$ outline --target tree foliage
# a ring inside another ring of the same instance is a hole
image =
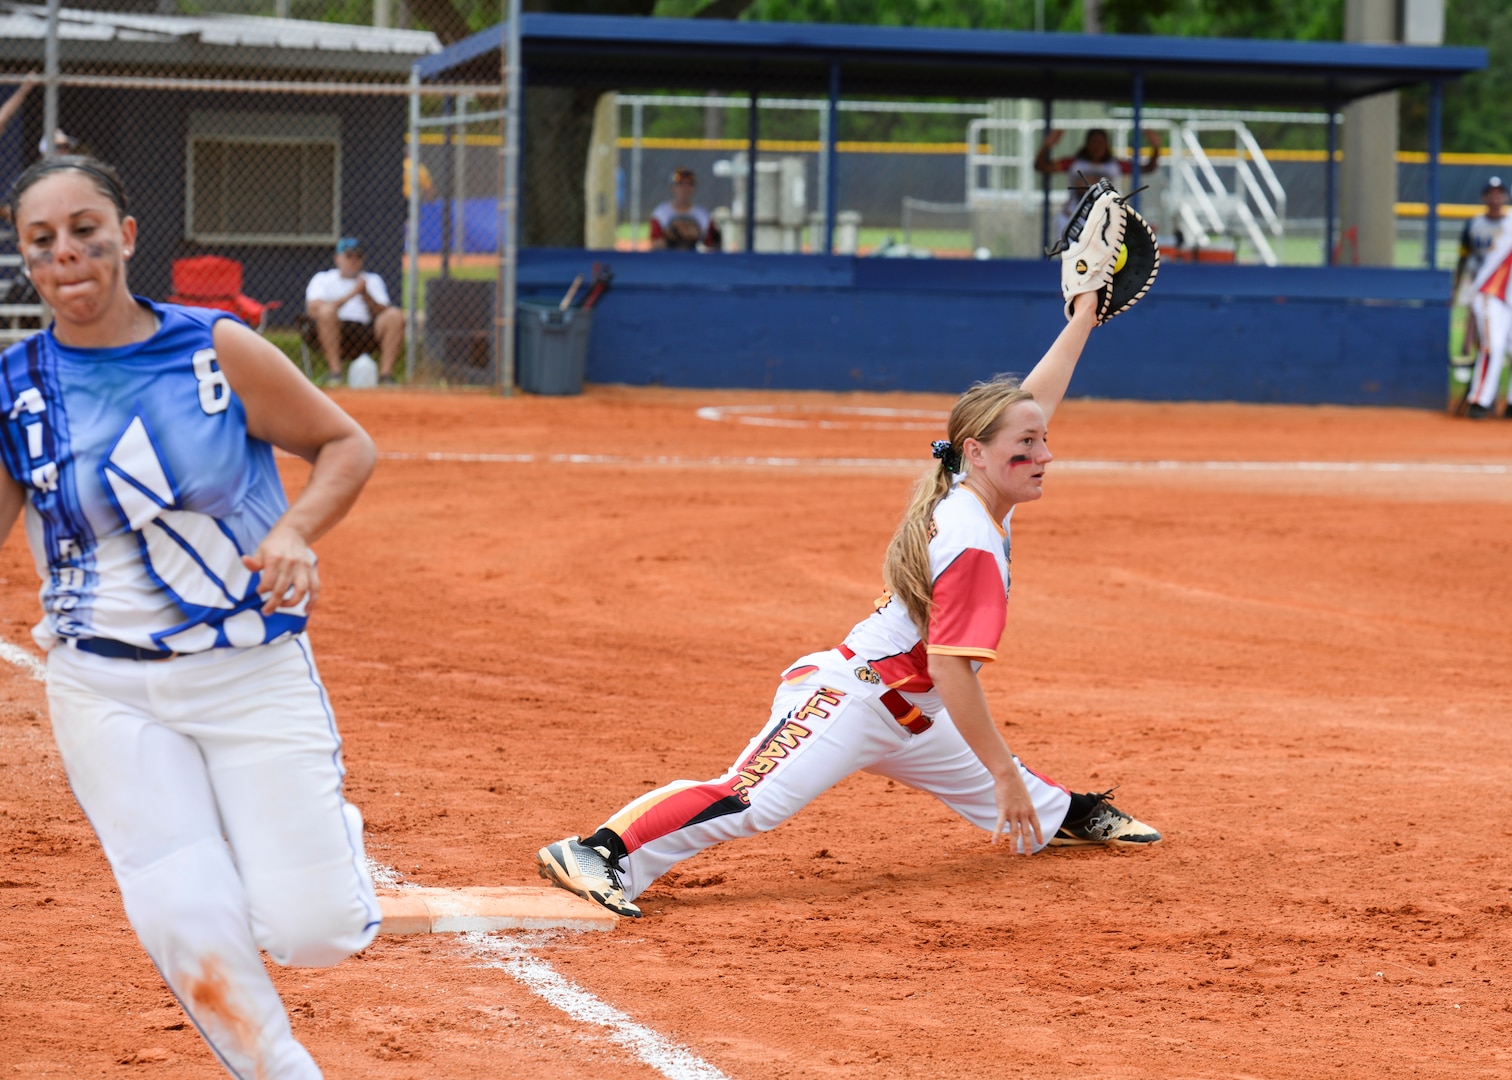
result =
[[[1444,148],[1452,152],[1512,154],[1512,7],[1503,0],[1448,0],[1445,37],[1448,44],[1479,45],[1488,49],[1488,68],[1446,88],[1444,106]],[[1403,95],[1401,146],[1412,148],[1426,146],[1428,96],[1426,90],[1419,89]]]
[[[1103,30],[1110,33],[1149,34],[1187,37],[1221,37],[1314,40],[1342,40],[1344,0],[1163,0],[1103,0]]]
[[[1037,0],[523,0],[526,11],[689,17],[739,17],[746,20],[1011,30],[1035,30]],[[1102,0],[1103,29],[1111,33],[1335,41],[1342,40],[1344,0]],[[1512,5],[1505,0],[1446,0],[1446,43],[1486,46],[1490,54],[1489,69],[1448,87],[1445,94],[1444,149],[1460,152],[1512,153]],[[434,30],[446,43],[499,22],[502,0],[408,0],[417,25]],[[372,0],[292,0],[295,17],[354,23],[371,21]],[[1402,94],[1402,146],[1412,148],[1426,146],[1428,92],[1420,88]],[[1082,30],[1082,0],[1040,0],[1045,31],[1076,32]],[[272,6],[272,0],[178,0],[182,8],[216,9]],[[843,133],[846,138],[908,137],[902,129],[888,134],[859,130]],[[732,134],[745,123],[738,110],[731,110],[724,126]],[[1309,133],[1298,130],[1282,141],[1311,141]],[[810,137],[803,134],[772,129],[772,137]],[[899,120],[905,126],[924,122]]]
[[[742,17],[748,20],[929,27],[942,28],[1035,30],[1036,0],[756,0]],[[1081,0],[1044,0],[1045,29],[1051,31],[1081,30]],[[657,9],[660,15],[664,5],[698,2],[694,0],[662,0]]]
[[[1344,0],[1103,0],[1103,31],[1113,33],[1338,40],[1342,36]],[[753,20],[1013,30],[1035,30],[1036,0],[755,0],[744,17]],[[1079,32],[1082,28],[1082,0],[1042,0],[1045,31]],[[698,5],[700,0],[660,0],[656,13],[668,16]]]

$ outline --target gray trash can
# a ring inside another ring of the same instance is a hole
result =
[[[592,309],[572,308],[562,311],[557,303],[523,300],[518,303],[518,385],[527,392],[546,395],[566,395],[582,393],[592,316]]]

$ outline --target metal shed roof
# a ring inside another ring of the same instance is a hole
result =
[[[840,65],[844,93],[1116,100],[1128,97],[1133,75],[1143,74],[1145,100],[1166,103],[1336,106],[1354,99],[1425,82],[1455,79],[1486,67],[1488,54],[1482,48],[1016,32],[571,15],[527,14],[521,18],[523,68],[532,85],[587,84],[612,88],[657,87],[826,93],[832,64]],[[422,78],[497,82],[503,25],[477,33],[419,62]]]
[[[94,65],[130,66],[134,68],[267,69],[363,72],[396,77],[407,76],[415,60],[441,50],[440,41],[429,31],[379,29],[365,26],[234,15],[179,16],[71,9],[61,10],[59,28],[60,56],[65,69]],[[41,65],[46,27],[46,5],[0,3],[0,64],[28,64],[33,70]]]

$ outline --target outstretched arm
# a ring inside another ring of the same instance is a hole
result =
[[[0,107],[0,133],[5,130],[37,81],[37,76],[29,75],[10,95]]]
[[[1161,143],[1155,131],[1150,131],[1145,134],[1148,145],[1148,157],[1142,167],[1145,172],[1154,172],[1158,166],[1161,152]]]
[[[1031,392],[1048,420],[1065,396],[1070,380],[1092,330],[1096,324],[1096,294],[1084,293],[1075,297],[1073,318],[1060,333],[1050,348],[1023,381],[1023,388]]]
[[[1064,131],[1052,130],[1045,136],[1037,151],[1033,167],[1039,172],[1048,174],[1058,171],[1050,156],[1051,149],[1063,138]]]

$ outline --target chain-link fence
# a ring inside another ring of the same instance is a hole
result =
[[[1048,130],[1038,102],[842,98],[832,179],[826,152],[830,110],[824,97],[751,97],[670,90],[619,94],[553,91],[553,121],[537,120],[539,127],[568,128],[563,117],[575,117],[576,158],[594,155],[582,188],[572,186],[555,162],[567,148],[526,138],[523,231],[528,246],[648,249],[669,246],[704,250],[949,257],[1034,258],[1059,228],[1082,154],[1094,132],[1105,131],[1126,188],[1133,184],[1133,119],[1127,107],[1077,107],[1069,117],[1052,116]],[[1143,115],[1140,158],[1141,209],[1172,250],[1205,260],[1301,265],[1323,264],[1327,190],[1325,113],[1152,110]],[[1422,265],[1427,168],[1422,154],[1402,153],[1399,166],[1398,265]],[[1452,261],[1457,229],[1452,220],[1478,202],[1486,165],[1449,160],[1441,168],[1441,265]],[[1350,235],[1335,236],[1335,259],[1351,262]],[[1048,131],[1059,139],[1035,165]],[[1151,169],[1151,138],[1161,145]]]
[[[414,255],[406,261],[406,299],[414,380],[457,386],[496,386],[500,383],[502,357],[498,356],[495,322],[504,241],[500,181],[504,113],[502,96],[496,88],[492,93],[445,94],[414,100],[409,140],[419,164],[418,185],[410,187],[410,250]]]
[[[429,350],[424,307],[437,279],[498,278],[497,197],[500,88],[412,87],[412,66],[441,47],[430,32],[220,14],[166,15],[63,9],[52,14],[41,5],[9,5],[0,15],[0,165],[5,186],[43,153],[90,153],[119,169],[140,231],[128,272],[133,291],[148,298],[229,309],[260,330],[316,380],[335,381],[338,374],[478,382],[493,362],[445,339]],[[0,332],[13,339],[40,325],[44,312],[20,271],[14,235],[8,228],[0,245]],[[417,168],[408,166],[413,115],[456,121],[422,131]],[[449,330],[462,320],[445,313],[434,321]],[[468,151],[491,137],[495,145],[469,158]],[[406,349],[406,329],[417,330],[415,350]]]

